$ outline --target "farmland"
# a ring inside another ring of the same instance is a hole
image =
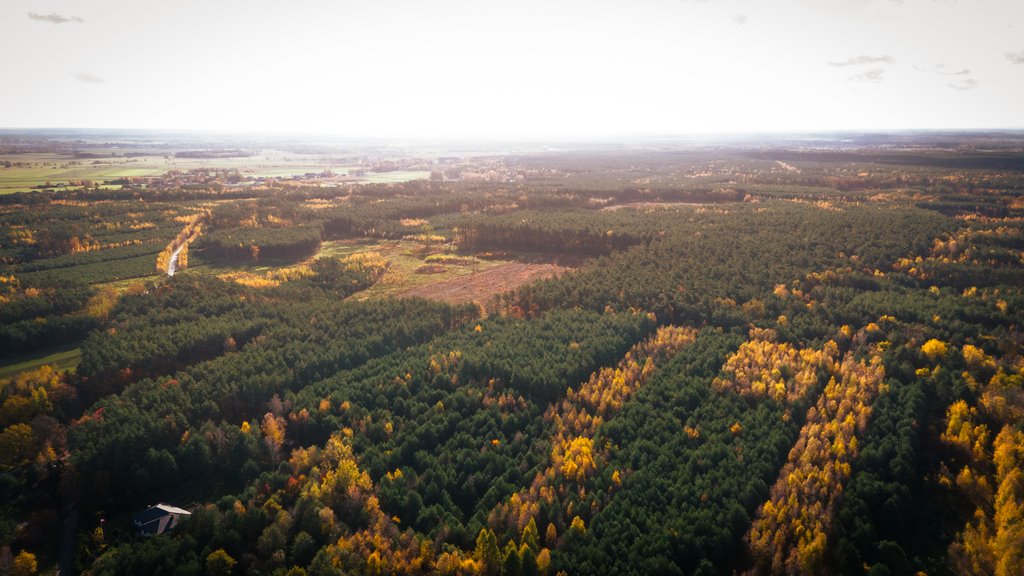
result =
[[[256,179],[277,178],[292,179],[314,174],[329,175],[334,182],[384,183],[429,178],[429,171],[412,169],[404,170],[388,166],[386,170],[377,171],[360,156],[293,152],[269,149],[249,150],[232,150],[226,153],[146,142],[144,146],[130,146],[106,147],[103,142],[76,141],[48,145],[61,150],[46,152],[37,150],[41,145],[37,142],[12,144],[0,149],[0,194],[43,189],[73,188],[85,185],[119,189],[126,180],[158,177],[170,172],[183,172],[209,170],[225,170]]]
[[[2,139],[0,178],[8,193],[0,197],[0,428],[0,545],[33,552],[42,565],[55,566],[60,528],[76,509],[74,569],[97,574],[199,572],[227,558],[240,574],[444,574],[1017,573],[1020,569],[1024,413],[1022,329],[1024,322],[1024,139],[1002,133],[864,139],[704,146],[658,142],[612,148],[457,152],[437,147],[399,151],[350,145],[155,140],[21,135]],[[191,517],[166,535],[135,537],[131,515],[158,501],[189,509]],[[166,276],[167,256],[180,249],[177,274]]]

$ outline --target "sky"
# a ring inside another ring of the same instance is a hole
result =
[[[0,1],[0,53],[5,54],[0,102],[0,127],[78,127],[312,133],[359,137],[594,137],[857,130],[1024,128],[1024,0],[41,0]]]

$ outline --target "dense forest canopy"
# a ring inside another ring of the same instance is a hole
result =
[[[576,152],[386,162],[429,169],[430,180],[359,185],[325,174],[280,181],[213,169],[121,183],[0,196],[0,354],[6,366],[0,384],[0,566],[20,575],[58,565],[92,574],[733,574],[1024,574],[1024,184],[1020,152],[907,149],[718,149]],[[132,516],[159,501],[190,511],[169,533],[143,538],[132,525]],[[532,267],[550,272],[538,282],[510,276]],[[445,293],[460,282],[475,287],[461,302]],[[74,357],[69,368],[50,364],[51,355]],[[404,297],[410,285],[437,298]],[[231,158],[238,150],[212,151],[211,160]]]

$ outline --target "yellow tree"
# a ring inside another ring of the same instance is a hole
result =
[[[285,437],[286,421],[281,417],[269,412],[265,414],[261,427],[264,437],[264,441],[268,449],[272,462],[276,465],[280,460],[280,453]]]
[[[996,563],[995,570],[996,576],[1007,576],[1024,573],[1024,473],[1021,469],[1024,464],[1024,433],[1007,424],[995,440],[994,459],[998,484],[995,500],[994,514],[995,532],[992,547]]]
[[[942,341],[935,339],[930,339],[922,345],[921,350],[928,358],[934,361],[946,355],[947,351],[947,345]]]
[[[30,425],[19,423],[8,427],[0,433],[0,470],[7,470],[20,466],[29,462],[33,454],[35,438]]]
[[[35,555],[29,552],[22,550],[15,558],[11,572],[12,576],[35,576],[38,572],[37,561]]]
[[[223,548],[221,548],[209,554],[206,559],[206,573],[213,576],[230,576],[237,561],[232,558]]]

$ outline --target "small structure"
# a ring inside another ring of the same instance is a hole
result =
[[[136,514],[133,518],[134,525],[139,532],[144,536],[152,536],[161,534],[170,530],[176,526],[180,519],[189,517],[191,513],[186,510],[169,505],[160,503]]]

